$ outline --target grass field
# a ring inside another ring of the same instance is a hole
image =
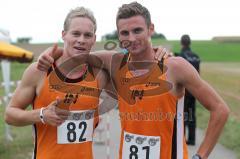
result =
[[[218,43],[211,41],[194,41],[192,45],[193,45],[193,50],[199,54],[203,62],[201,65],[201,76],[206,80],[216,89],[229,105],[232,111],[230,117],[222,135],[220,141],[222,144],[235,151],[239,159],[240,159],[240,134],[239,136],[240,128],[239,126],[240,122],[240,108],[239,106],[240,96],[239,97],[240,92],[240,44],[234,43]],[[31,154],[33,146],[32,141],[31,126],[25,127],[12,127],[12,129],[14,140],[13,142],[6,142],[4,136],[4,126],[3,117],[4,107],[0,104],[0,159],[30,159]],[[11,80],[19,80],[24,70],[29,64],[12,63],[11,70]],[[204,129],[206,126],[208,117],[208,113],[200,106],[198,106],[197,111],[198,126]],[[171,47],[174,52],[178,52],[180,47],[178,41],[154,41],[154,45],[162,44]],[[4,90],[0,89],[0,96],[3,96],[3,91]],[[0,81],[2,81],[2,77],[0,74]]]
[[[202,78],[204,79],[213,86],[230,107],[231,111],[231,114],[229,119],[224,129],[224,131],[221,137],[220,142],[224,145],[230,149],[235,151],[239,159],[240,157],[240,126],[239,128],[240,122],[240,109],[239,105],[240,101],[240,62],[238,63],[224,63],[214,62],[208,63],[210,62],[206,63],[203,63],[201,69],[202,69],[201,74]],[[198,123],[197,121],[198,126],[202,128],[206,128],[208,116],[208,113],[200,106],[199,105],[197,111]]]
[[[220,43],[213,41],[193,41],[192,44],[192,50],[198,54],[201,58],[202,61],[207,62],[239,62],[240,60],[240,43]],[[179,45],[179,41],[165,41],[153,40],[153,44],[156,46],[160,44],[165,45],[170,47],[173,52],[179,52],[181,46]]]

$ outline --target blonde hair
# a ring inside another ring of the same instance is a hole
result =
[[[96,20],[94,16],[92,11],[86,8],[82,7],[78,7],[76,8],[71,10],[66,17],[64,23],[64,31],[67,31],[69,28],[70,23],[73,18],[80,17],[85,17],[89,19],[93,22],[94,26],[94,32],[96,32],[97,27]]]

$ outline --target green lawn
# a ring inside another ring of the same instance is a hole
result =
[[[239,126],[240,122],[240,110],[239,103],[240,85],[239,81],[240,77],[240,44],[232,43],[218,43],[211,41],[193,41],[193,50],[196,51],[204,62],[201,66],[201,76],[211,84],[220,94],[226,101],[230,107],[232,111],[229,121],[228,121],[220,140],[220,142],[231,149],[235,151],[240,159],[240,134],[239,136],[240,128]],[[0,104],[0,159],[26,159],[30,158],[33,146],[32,141],[32,135],[31,126],[25,127],[12,127],[14,141],[10,143],[6,142],[4,136],[4,128],[3,115],[4,107]],[[22,74],[24,70],[29,64],[12,63],[11,68],[11,80],[20,80]],[[198,127],[205,128],[206,126],[208,114],[201,106],[198,106],[197,113],[198,123]],[[164,41],[154,40],[154,45],[161,45],[159,44],[170,46],[174,52],[179,52],[180,45],[178,41]],[[2,71],[0,67],[0,81],[2,81]],[[0,96],[4,95],[3,94],[3,89],[0,89]]]
[[[239,128],[240,122],[240,109],[239,104],[240,98],[239,93],[240,95],[240,62],[236,63],[224,63],[214,62],[208,63],[210,62],[206,63],[203,63],[201,69],[202,69],[201,74],[202,78],[204,79],[213,86],[230,107],[231,111],[230,117],[225,127],[222,135],[220,141],[221,143],[230,149],[235,151],[239,159],[240,157],[240,126]],[[205,129],[207,124],[208,114],[204,108],[198,104],[197,111],[198,123],[197,121],[198,126]]]
[[[202,61],[209,62],[239,62],[240,60],[240,43],[220,43],[213,41],[192,41],[192,50],[197,53],[200,57]],[[160,44],[165,45],[170,47],[173,52],[179,52],[181,47],[179,41],[169,41],[153,40],[154,45],[157,46]]]
[[[0,118],[0,159],[31,159],[32,152],[33,148],[32,131],[31,126],[21,127],[11,127],[12,135],[14,139],[14,141],[13,142],[9,142],[5,140],[4,131],[4,125],[3,118]],[[3,114],[3,110],[1,106],[0,108],[0,113],[1,117]]]

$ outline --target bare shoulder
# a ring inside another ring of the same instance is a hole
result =
[[[165,64],[167,66],[168,70],[168,72],[170,72],[172,74],[179,74],[179,70],[180,72],[185,68],[183,67],[187,67],[186,64],[186,60],[181,57],[171,57],[169,58],[168,58]]]
[[[30,64],[24,72],[22,78],[22,82],[23,84],[36,85],[41,81],[46,74],[46,73],[37,69],[37,62],[33,62],[35,63]]]
[[[34,79],[34,77],[38,77],[42,75],[47,74],[43,71],[39,71],[41,70],[37,69],[37,62],[33,62],[35,63],[30,64],[24,72],[24,76],[26,74],[27,75],[31,75]]]
[[[188,79],[188,77],[193,76],[197,76],[198,74],[191,64],[184,59],[185,58],[179,57],[171,57],[167,59],[166,65],[168,69],[167,71],[170,76],[178,83],[180,82],[181,83]]]
[[[167,65],[168,67],[175,68],[180,68],[187,64],[187,62],[184,58],[180,57],[169,57],[167,60],[166,66]]]

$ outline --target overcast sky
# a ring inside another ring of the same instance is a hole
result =
[[[34,43],[43,42],[56,42],[61,41],[61,33],[64,19],[69,10],[78,6],[84,6],[90,9],[94,12],[98,24],[97,35],[97,39],[100,40],[102,35],[111,32],[116,28],[115,23],[115,18],[118,7],[122,4],[132,2],[129,0],[0,0],[0,28],[9,30],[12,41],[16,41],[17,37],[32,37]],[[137,0],[148,8],[152,16],[152,20],[155,25],[155,30],[160,33],[163,33],[169,40],[179,39],[182,34],[189,34],[192,39],[210,39],[214,36],[240,36],[240,0]]]

